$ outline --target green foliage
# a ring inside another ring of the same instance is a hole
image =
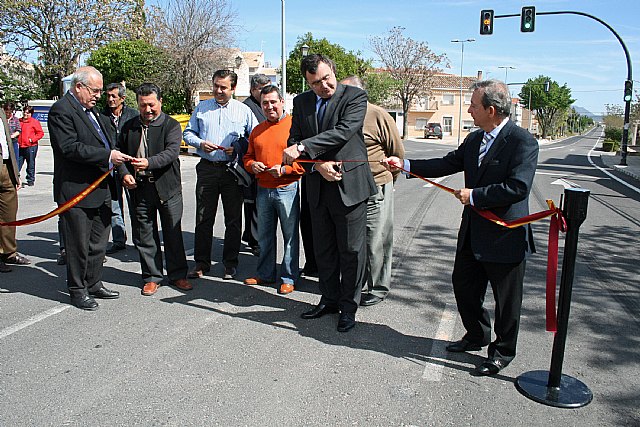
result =
[[[346,51],[343,47],[337,44],[330,43],[326,38],[318,39],[314,39],[310,32],[302,36],[299,36],[296,44],[292,50],[286,63],[287,83],[287,91],[291,93],[300,93],[308,88],[305,81],[303,88],[303,77],[300,70],[300,64],[302,57],[301,48],[305,43],[309,48],[309,54],[321,54],[327,56],[335,62],[336,66],[336,76],[338,81],[351,75],[363,76],[367,70],[371,68],[371,60],[366,60],[361,57],[361,52]]]
[[[33,99],[39,99],[44,96],[44,92],[41,88],[34,70],[17,64],[7,60],[0,68],[0,102],[11,101],[23,103]]]
[[[114,82],[124,82],[127,87],[133,89],[145,82],[153,82],[162,87],[163,83],[163,76],[170,62],[163,50],[142,40],[125,40],[110,43],[92,52],[86,64],[96,67],[102,73],[105,86]],[[133,99],[135,104],[135,95]]]
[[[397,103],[393,96],[399,89],[400,82],[394,79],[387,73],[367,72],[363,79],[367,89],[368,99],[371,103],[388,108],[395,107]]]
[[[619,142],[622,140],[623,132],[622,128],[619,128],[607,126],[605,128],[605,140],[607,140]]]
[[[525,85],[523,85],[519,96],[521,104],[524,108],[529,108],[529,104],[532,111],[535,111],[538,122],[541,128],[542,138],[546,138],[549,132],[553,129],[557,128],[566,115],[568,109],[575,100],[571,98],[571,91],[566,84],[560,86],[558,83],[547,76],[541,75],[534,79],[529,79]],[[550,81],[550,88],[549,92],[544,92],[545,82]]]
[[[185,96],[183,91],[172,90],[168,90],[163,92],[163,103],[162,108],[165,113],[170,114],[179,114],[188,113],[185,109]]]
[[[608,152],[617,151],[615,152],[619,151],[620,147],[620,142],[618,141],[604,141],[603,144],[603,151]]]

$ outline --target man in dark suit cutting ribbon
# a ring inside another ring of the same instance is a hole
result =
[[[360,300],[360,293],[366,277],[366,210],[368,198],[377,191],[368,163],[362,128],[367,106],[367,94],[358,88],[337,83],[333,60],[315,53],[302,59],[301,70],[312,90],[303,93],[295,97],[288,145],[283,154],[283,163],[290,164],[299,157],[324,161],[308,168],[306,189],[311,215],[315,255],[322,297],[320,303],[313,309],[301,315],[306,319],[320,318],[326,314],[340,312],[337,330],[343,333],[355,327],[355,316]],[[361,161],[340,163],[340,160],[363,160]]]
[[[102,92],[103,80],[99,71],[92,67],[80,67],[72,76],[70,90],[52,106],[48,116],[48,125],[54,157],[54,199],[60,205],[67,202],[85,189],[113,166],[131,160],[131,157],[113,149],[114,145],[109,119],[94,108]],[[94,298],[110,299],[119,298],[119,293],[105,288],[102,283],[102,266],[110,230],[111,216],[111,193],[109,187],[112,177],[108,177],[92,192],[70,209],[61,215],[61,226],[67,254],[67,284],[72,302],[76,307],[86,310],[96,310],[98,305]]]
[[[529,215],[528,200],[536,170],[539,147],[533,136],[509,120],[511,101],[508,88],[504,83],[494,80],[476,82],[471,88],[473,93],[468,111],[481,129],[470,134],[458,148],[439,159],[400,161],[396,156],[384,160],[390,166],[400,167],[425,177],[438,177],[464,171],[465,187],[455,191],[455,195],[464,206],[452,278],[454,292],[459,312],[466,331],[462,339],[449,345],[446,350],[453,352],[476,351],[489,344],[488,358],[474,371],[476,375],[494,375],[509,364],[515,356],[522,300],[526,256],[535,251],[530,224],[511,229],[496,224],[480,216],[476,210],[489,210],[506,222]],[[496,302],[494,327],[496,338],[491,343],[491,325],[488,311],[482,306],[489,282]]]

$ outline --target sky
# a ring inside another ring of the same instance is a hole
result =
[[[459,75],[461,62],[461,44],[450,42],[454,39],[476,39],[464,45],[463,75],[474,76],[481,70],[485,78],[505,79],[505,67],[515,67],[507,69],[507,83],[525,82],[530,78],[545,75],[562,85],[566,83],[576,100],[574,104],[596,114],[603,114],[606,104],[623,104],[623,89],[627,74],[626,59],[621,45],[610,30],[593,19],[575,15],[537,15],[534,33],[520,33],[520,17],[494,19],[494,34],[481,36],[479,32],[481,9],[494,9],[496,15],[520,13],[522,6],[535,6],[537,12],[578,11],[593,15],[609,24],[621,37],[629,51],[634,71],[634,86],[640,94],[640,2],[636,0],[528,0],[524,1],[502,0],[369,0],[365,1],[333,0],[314,1],[302,0],[285,0],[286,56],[301,35],[310,31],[315,39],[324,38],[349,50],[360,51],[363,58],[377,59],[369,46],[370,37],[383,35],[394,26],[405,27],[405,36],[427,43],[433,52],[447,54],[451,67],[443,71]],[[237,35],[237,46],[244,51],[264,51],[266,60],[277,68],[281,61],[281,24],[282,0],[229,0],[237,15],[237,21],[242,29]],[[519,93],[521,87],[513,84],[513,94]]]

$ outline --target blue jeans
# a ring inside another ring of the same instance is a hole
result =
[[[283,236],[284,251],[280,271],[280,279],[282,283],[293,284],[299,275],[299,237],[298,228],[300,209],[298,186],[299,180],[287,186],[280,188],[265,188],[258,186],[256,203],[258,215],[258,239],[261,250],[258,262],[257,273],[258,278],[268,282],[276,282],[276,234],[278,218]]]
[[[35,161],[38,149],[37,145],[24,148],[19,148],[18,169],[20,172],[25,161],[27,162],[27,169],[26,180],[29,185],[33,185],[35,181]]]

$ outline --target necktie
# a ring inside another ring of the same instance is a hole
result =
[[[326,106],[329,99],[327,98],[322,98],[318,109],[317,116],[317,120],[318,130],[320,130],[322,125],[323,120],[326,109]]]
[[[479,148],[478,162],[478,166],[480,166],[484,157],[486,154],[488,147],[489,142],[493,139],[492,135],[488,133],[485,133],[482,141]]]
[[[111,150],[109,143],[98,123],[97,120],[90,109],[86,109],[85,111],[89,119],[89,120],[94,127],[98,133],[106,149],[110,152]],[[112,168],[112,164],[110,160],[109,164],[109,168]]]

